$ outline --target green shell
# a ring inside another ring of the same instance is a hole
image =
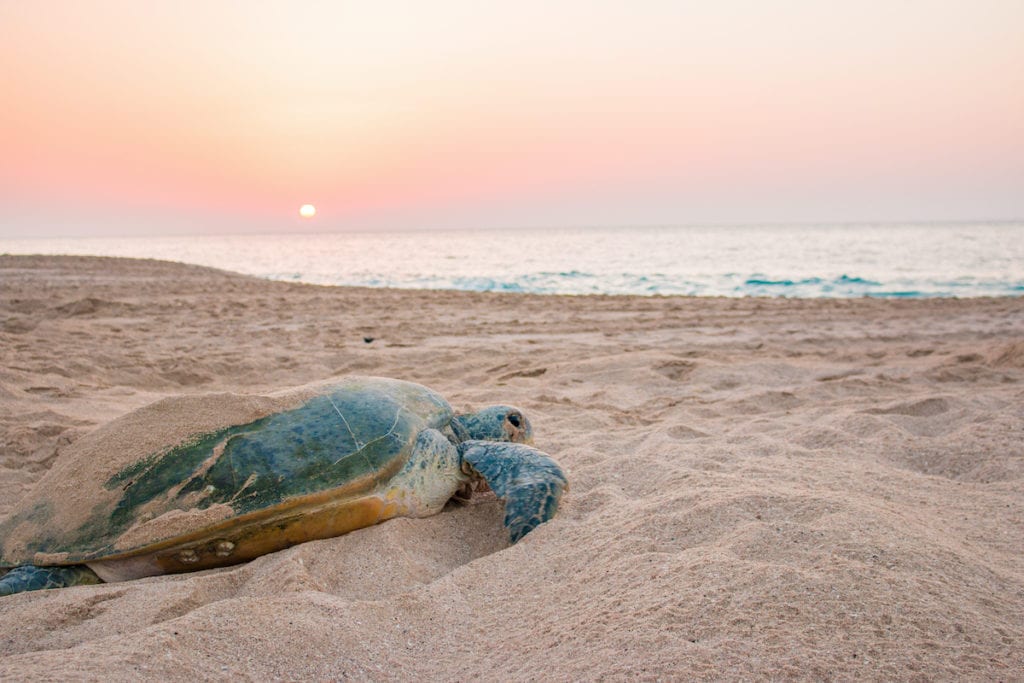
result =
[[[216,506],[227,514],[217,517],[221,530],[235,518],[251,518],[253,513],[272,510],[339,487],[369,491],[386,481],[408,461],[417,434],[424,428],[444,429],[451,422],[452,410],[442,397],[420,385],[381,378],[352,378],[342,382],[266,398],[263,416],[241,424],[226,424],[212,430],[180,435],[161,447],[133,454],[113,472],[90,469],[88,459],[103,450],[102,434],[62,456],[61,467],[55,467],[0,526],[3,543],[0,566],[12,566],[50,556],[49,564],[67,564],[128,554],[173,541],[175,536],[138,534],[139,524],[179,510],[190,514]],[[157,409],[121,419],[132,423],[113,427],[105,432],[119,435],[110,448],[133,442],[126,433],[145,443],[147,424],[155,427],[161,411]],[[236,403],[254,398],[223,394],[224,413],[239,412]],[[68,490],[74,485],[79,510],[71,509],[59,492]],[[214,400],[207,409],[216,424],[217,404]],[[80,481],[69,482],[75,476],[85,477]],[[295,405],[279,411],[275,407]]]

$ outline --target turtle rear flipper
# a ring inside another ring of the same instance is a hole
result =
[[[484,479],[497,496],[505,500],[505,525],[509,532],[511,542],[515,543],[534,528],[553,517],[557,509],[562,493],[567,487],[567,480],[564,473],[557,463],[545,453],[524,444],[473,440],[462,443],[459,449],[464,463],[476,474]]]
[[[22,565],[11,570],[0,579],[0,596],[27,591],[57,588],[79,585],[87,585],[101,583],[99,577],[85,565],[57,566],[46,566]]]

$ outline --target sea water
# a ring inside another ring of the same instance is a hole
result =
[[[0,239],[0,253],[81,254],[153,258],[205,265],[271,279],[331,285],[574,294],[694,295],[814,297],[959,297],[1024,295],[1024,223],[968,224],[699,227],[470,230],[228,236],[47,239]]]

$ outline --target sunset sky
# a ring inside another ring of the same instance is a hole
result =
[[[0,0],[0,237],[177,234],[470,227],[503,227],[1024,218],[1024,3],[1020,0],[807,2],[787,1],[559,1],[187,2]],[[318,207],[314,219],[299,219],[297,207],[308,202]]]

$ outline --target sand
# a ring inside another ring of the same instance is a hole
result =
[[[441,392],[460,410],[503,401],[521,406],[533,420],[537,446],[555,456],[569,472],[571,487],[556,518],[510,548],[504,539],[500,503],[488,494],[429,518],[394,520],[335,539],[308,543],[231,568],[0,598],[0,680],[431,680],[1024,680],[1024,298],[914,301],[576,297],[333,288],[265,281],[198,267],[151,261],[66,257],[1,256],[0,266],[0,515],[9,510],[78,438],[118,416],[168,396],[212,391],[267,392],[347,374],[376,374],[421,382]]]

